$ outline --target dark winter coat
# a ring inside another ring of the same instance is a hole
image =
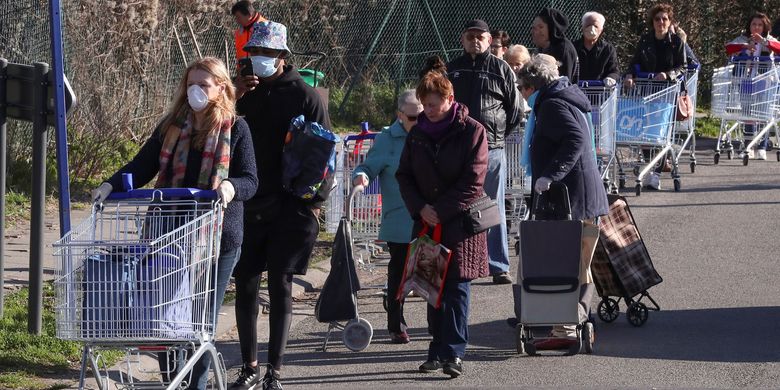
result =
[[[488,276],[487,241],[485,232],[470,237],[463,228],[462,221],[464,210],[484,193],[483,186],[488,164],[488,149],[485,129],[480,123],[468,116],[468,107],[460,104],[454,120],[443,137],[437,143],[417,126],[412,129],[407,137],[396,175],[404,202],[416,223],[412,233],[416,237],[421,228],[420,210],[427,204],[432,205],[442,223],[442,244],[452,251],[452,260],[448,277],[453,278],[475,279]]]
[[[503,148],[505,136],[519,130],[523,115],[520,95],[515,84],[515,75],[510,66],[504,61],[486,51],[473,58],[470,54],[466,53],[447,64],[448,76],[454,87],[455,100],[468,106],[469,116],[483,125],[487,133],[489,149]]]
[[[238,248],[243,240],[243,224],[244,202],[254,196],[258,185],[258,179],[256,173],[255,156],[252,146],[252,139],[246,122],[239,117],[231,129],[230,162],[228,178],[235,190],[235,196],[224,211],[221,247],[222,252]],[[151,181],[157,174],[160,168],[160,152],[162,148],[162,141],[159,126],[141,148],[136,156],[109,179],[106,181],[113,186],[114,191],[119,191],[123,188],[122,179],[122,173],[133,173],[134,188],[141,188]],[[191,148],[189,154],[184,179],[184,186],[193,188],[197,187],[202,157],[202,152]],[[172,164],[168,164],[169,176],[172,176]]]
[[[588,99],[577,86],[569,83],[567,79],[561,78],[541,88],[534,107],[536,122],[530,146],[530,154],[534,184],[540,176],[563,182],[568,188],[573,219],[588,219],[607,214],[608,206],[606,194],[597,165],[593,148],[593,137],[583,112],[590,112],[591,105]]]
[[[660,53],[656,46],[655,32],[650,32],[641,36],[636,50],[627,70],[627,74],[635,76],[637,71],[642,72],[655,73],[666,72],[670,80],[674,80],[684,69],[686,65],[686,59],[684,45],[681,39],[677,34],[669,33],[659,42],[661,49]]]
[[[261,83],[253,90],[245,93],[236,103],[237,111],[244,116],[251,132],[257,161],[257,175],[260,181],[257,194],[246,203],[247,211],[270,209],[275,208],[273,198],[278,198],[283,191],[281,182],[282,170],[282,154],[285,138],[292,119],[303,114],[306,121],[316,121],[327,129],[332,130],[327,110],[318,92],[306,84],[294,66],[285,66],[282,75],[269,83]],[[312,207],[319,207],[328,195],[325,187],[329,190],[331,186],[322,186],[322,190],[312,203]]]
[[[584,39],[582,37],[573,43],[577,53],[579,64],[578,78],[574,81],[585,80],[602,80],[609,77],[616,81],[620,81],[620,74],[617,53],[613,45],[602,38],[599,38],[593,48],[589,50],[585,47]]]
[[[550,8],[544,8],[536,15],[546,23],[548,27],[548,36],[551,44],[545,49],[540,49],[540,53],[547,54],[552,56],[562,64],[559,67],[559,75],[574,79],[576,73],[577,59],[577,52],[572,42],[566,36],[566,32],[568,28],[569,24],[568,18],[558,10]]]

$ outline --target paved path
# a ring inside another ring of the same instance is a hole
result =
[[[629,189],[628,200],[656,266],[665,281],[650,291],[664,310],[650,313],[648,323],[639,329],[628,324],[623,315],[613,324],[596,323],[596,354],[570,357],[531,357],[516,355],[513,332],[503,321],[512,314],[511,288],[479,280],[473,284],[470,323],[470,343],[465,360],[466,375],[453,381],[440,374],[420,374],[415,369],[425,359],[428,341],[423,301],[412,298],[405,307],[413,341],[407,345],[389,344],[379,290],[361,291],[360,312],[375,328],[373,343],[363,352],[349,352],[337,337],[328,352],[319,351],[326,325],[317,323],[312,316],[313,301],[299,302],[283,375],[285,389],[327,387],[350,388],[484,387],[571,388],[674,388],[687,387],[744,388],[777,387],[780,382],[780,337],[776,336],[780,317],[780,263],[776,262],[777,208],[780,203],[780,164],[775,161],[757,161],[744,168],[739,160],[722,161],[720,166],[712,166],[712,153],[700,153],[696,175],[683,168],[683,193],[673,193],[670,179],[662,180],[663,191],[645,192],[637,199]],[[240,363],[235,339],[221,345],[229,366]]]

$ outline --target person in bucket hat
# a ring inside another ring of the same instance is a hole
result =
[[[258,172],[263,181],[255,196],[246,202],[244,231],[245,237],[240,258],[234,270],[236,285],[236,318],[243,364],[232,389],[260,388],[265,389],[281,389],[280,372],[292,317],[292,276],[305,274],[319,229],[319,211],[333,184],[325,184],[312,200],[303,200],[282,189],[282,153],[287,132],[293,118],[303,115],[305,120],[318,123],[327,129],[331,128],[327,109],[317,91],[307,85],[295,67],[284,62],[291,55],[287,42],[287,28],[282,24],[270,21],[255,24],[250,38],[243,49],[250,54],[252,70],[251,74],[238,76],[236,80],[237,94],[236,110],[248,123],[253,140]],[[257,355],[257,318],[259,309],[258,292],[261,276],[264,271],[268,271],[268,288],[270,301],[268,363],[264,378],[259,377]]]

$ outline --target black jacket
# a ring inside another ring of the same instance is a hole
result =
[[[456,101],[468,107],[469,116],[481,123],[486,128],[488,139],[488,145],[490,149],[503,148],[505,136],[514,131],[519,131],[522,115],[520,96],[515,84],[515,74],[506,62],[487,52],[473,57],[466,53],[447,64],[448,76],[453,84]]]
[[[581,90],[563,77],[540,89],[534,108],[536,121],[530,148],[533,182],[542,177],[563,182],[568,187],[571,204],[572,217],[579,220],[588,219],[607,214],[608,206],[606,194],[596,161],[593,146],[593,136],[583,113],[591,111],[591,103]]]
[[[566,32],[568,28],[569,24],[568,18],[558,10],[551,8],[545,7],[536,15],[543,20],[548,27],[548,36],[551,44],[546,48],[538,50],[543,54],[547,54],[552,56],[562,64],[559,67],[559,75],[574,80],[576,75],[577,59],[577,52],[572,43],[566,36]]]
[[[222,252],[240,247],[243,240],[243,226],[244,202],[254,196],[258,185],[258,180],[256,173],[255,155],[252,146],[252,139],[246,122],[239,117],[231,129],[231,156],[228,179],[235,189],[235,196],[224,211],[221,247]],[[107,182],[112,185],[115,191],[119,191],[123,188],[122,179],[122,173],[133,173],[134,187],[139,188],[144,186],[156,176],[160,167],[159,162],[162,143],[159,126],[141,148],[136,156],[116,173]],[[191,149],[189,153],[184,179],[184,186],[193,188],[197,186],[202,156],[201,152]],[[168,164],[169,175],[172,175],[172,164]]]
[[[675,79],[684,69],[686,64],[684,44],[677,34],[668,33],[666,37],[660,42],[663,52],[659,53],[656,48],[656,40],[654,32],[650,32],[645,34],[641,37],[634,55],[626,73],[635,77],[638,65],[640,72],[646,72],[655,73],[666,72],[671,80]]]
[[[296,69],[292,66],[286,65],[281,76],[267,84],[261,83],[253,90],[245,93],[236,103],[237,111],[245,117],[252,135],[257,161],[257,172],[259,183],[257,194],[247,202],[247,210],[260,210],[267,207],[273,208],[278,203],[273,200],[284,194],[281,182],[282,170],[282,154],[285,137],[292,119],[303,114],[306,120],[318,122],[327,129],[332,129],[327,110],[317,91],[305,83]],[[327,198],[331,185],[323,185],[320,192],[312,203],[312,207],[318,207]]]
[[[608,77],[613,79],[619,82],[620,76],[617,53],[613,45],[602,38],[598,39],[594,47],[590,50],[586,49],[583,37],[574,42],[574,46],[576,50],[579,62],[579,74],[575,81],[584,80],[602,80]]]

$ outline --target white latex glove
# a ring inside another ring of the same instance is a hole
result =
[[[362,173],[357,175],[353,181],[353,186],[363,185],[361,186],[366,187],[367,187],[369,183],[368,177]]]
[[[625,77],[623,83],[624,87],[629,89],[634,87],[634,82],[633,78],[629,77]]]
[[[612,86],[616,85],[616,80],[612,78],[608,77],[603,80],[604,85],[608,87],[612,87]]]
[[[233,184],[228,180],[223,180],[220,184],[216,190],[218,195],[222,201],[223,208],[227,208],[227,204],[231,202],[235,195],[235,190]]]
[[[544,177],[540,177],[536,182],[534,186],[534,189],[537,194],[541,194],[541,193],[549,190],[551,185],[552,181],[550,178]]]
[[[110,183],[104,182],[98,188],[91,190],[91,199],[96,203],[102,203],[112,191],[114,187]]]

